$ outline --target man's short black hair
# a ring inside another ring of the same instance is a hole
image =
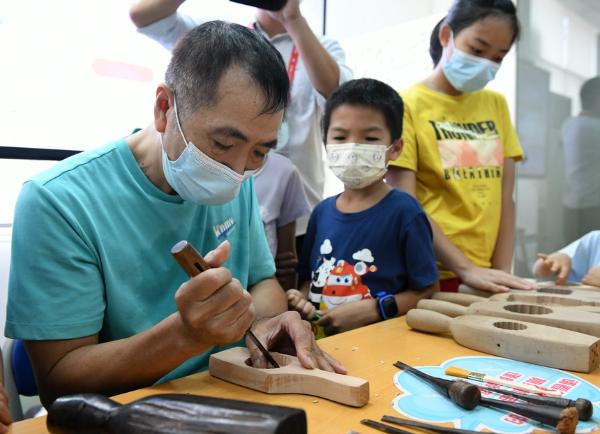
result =
[[[215,105],[219,81],[231,67],[238,67],[245,71],[263,92],[265,97],[264,113],[276,113],[286,107],[289,88],[289,81],[285,65],[280,54],[267,39],[258,32],[237,24],[220,21],[210,21],[192,29],[178,41],[172,53],[172,57],[167,69],[165,79],[166,83],[175,93],[180,113],[184,117],[200,108]]]
[[[361,106],[371,108],[379,111],[383,114],[393,142],[402,137],[404,106],[403,101],[399,94],[391,87],[385,83],[374,79],[366,78],[362,78],[349,81],[340,86],[330,97],[327,102],[322,120],[323,139],[326,140],[327,134],[330,124],[332,112],[341,105],[350,105]]]

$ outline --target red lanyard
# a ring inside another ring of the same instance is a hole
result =
[[[293,45],[289,63],[288,66],[288,74],[290,85],[290,90],[291,90],[294,79],[295,74],[299,56],[299,52],[296,47],[297,46]]]

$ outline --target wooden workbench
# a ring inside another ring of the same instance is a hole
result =
[[[374,433],[379,432],[361,424],[360,419],[367,418],[378,420],[383,414],[397,415],[391,406],[392,400],[401,392],[393,383],[393,375],[399,371],[393,365],[393,361],[400,360],[413,366],[428,365],[437,365],[451,357],[483,354],[457,345],[451,338],[426,334],[413,331],[408,328],[403,317],[378,323],[359,329],[320,340],[319,345],[343,363],[350,375],[368,379],[370,383],[370,401],[364,408],[353,408],[315,397],[298,395],[269,395],[234,385],[212,377],[206,372],[179,379],[168,383],[138,390],[117,396],[116,400],[123,403],[132,401],[147,395],[159,393],[189,393],[304,408],[307,415],[310,434],[347,433],[353,431],[363,433]],[[44,417],[14,423],[9,432],[13,434],[28,434],[47,433]],[[576,374],[580,377],[600,387],[600,369],[590,374]]]

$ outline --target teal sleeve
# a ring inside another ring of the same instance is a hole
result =
[[[275,266],[273,258],[269,248],[254,188],[253,181],[251,184],[250,219],[250,264],[248,278],[249,288],[263,280],[274,277],[275,273]]]
[[[12,251],[8,294],[7,317],[5,332],[7,337],[34,340],[75,338],[95,334],[101,329],[105,306],[103,291],[103,283],[96,255],[90,241],[84,237],[78,220],[71,211],[78,208],[76,202],[60,201],[44,186],[34,182],[27,182],[23,187],[16,206],[12,239]]]

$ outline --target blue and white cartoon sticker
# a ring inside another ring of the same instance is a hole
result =
[[[456,428],[475,430],[487,429],[498,432],[511,433],[526,433],[536,429],[547,429],[548,427],[520,416],[514,414],[479,406],[470,411],[456,405],[423,380],[407,372],[401,371],[394,376],[394,383],[404,393],[393,400],[392,404],[394,409],[405,416],[426,422],[439,423],[452,422]],[[588,421],[580,421],[577,426],[577,433],[591,432],[600,429],[600,389],[592,384],[570,373],[537,365],[494,357],[473,356],[450,359],[439,366],[417,367],[429,375],[453,380],[457,378],[444,375],[446,367],[453,366],[495,377],[499,377],[521,383],[527,383],[562,391],[563,397],[571,399],[584,398],[590,400],[594,406],[594,416]],[[515,399],[494,393],[487,396],[511,401]]]

